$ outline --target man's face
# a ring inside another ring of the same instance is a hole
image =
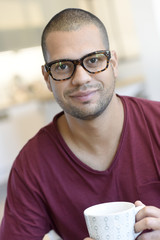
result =
[[[113,51],[111,58],[108,68],[104,71],[97,74],[92,74],[87,72],[82,66],[78,65],[74,74],[69,80],[61,81],[58,82],[53,80],[50,75],[44,74],[45,79],[49,88],[53,93],[56,100],[61,107],[64,111],[66,113],[76,118],[87,120],[93,119],[101,114],[107,107],[111,100],[114,93],[115,84],[115,80],[117,73],[117,64],[116,55]],[[92,52],[100,50],[107,50],[105,46],[101,35],[98,29],[95,25],[87,25],[75,31],[66,32],[58,31],[49,33],[46,40],[47,50],[47,61],[49,62],[60,59],[78,59]]]

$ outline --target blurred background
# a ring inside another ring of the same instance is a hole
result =
[[[42,55],[40,44],[42,30],[51,17],[64,8],[73,7],[83,8],[90,11],[98,16],[104,23],[108,31],[110,42],[110,48],[117,51],[119,62],[119,77],[117,81],[116,90],[118,94],[128,95],[146,98],[153,100],[160,100],[160,13],[159,15],[160,4],[160,0],[60,0],[0,0],[0,205],[0,221],[3,211],[3,205],[6,194],[6,184],[11,166],[16,156],[26,141],[30,138],[43,126],[49,122],[60,109],[54,100],[51,93],[47,90],[41,74],[41,66],[44,62]]]

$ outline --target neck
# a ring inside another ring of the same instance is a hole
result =
[[[114,156],[117,149],[122,130],[123,126],[123,119],[124,117],[123,108],[120,98],[114,95],[110,103],[105,111],[98,117],[92,120],[83,120],[77,119],[65,113],[59,120],[58,125],[62,136],[73,152],[77,155],[78,151],[83,150],[84,153],[89,152],[95,155],[101,154],[101,155],[105,154],[107,148],[107,156],[111,149],[110,158],[110,163]],[[77,151],[76,150],[77,147]]]
[[[77,139],[89,139],[89,143],[92,136],[92,140],[93,142],[95,139],[97,145],[97,142],[95,138],[99,137],[103,142],[103,140],[109,138],[110,140],[110,135],[111,135],[119,129],[121,129],[123,120],[123,109],[121,101],[115,94],[112,100],[106,110],[98,117],[94,119],[90,120],[85,120],[77,119],[65,113],[64,117],[62,120],[63,124],[65,124],[65,130],[66,128],[68,133],[74,140]],[[62,134],[63,136],[63,131]]]

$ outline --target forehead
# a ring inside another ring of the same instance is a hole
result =
[[[99,29],[94,25],[89,25],[81,27],[77,30],[73,31],[55,31],[48,33],[46,40],[47,52],[47,61],[51,61],[63,58],[69,58],[74,59],[79,58],[91,52],[99,50],[103,50],[106,49],[102,35]]]

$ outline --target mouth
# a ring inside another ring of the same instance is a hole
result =
[[[95,94],[96,94],[97,90],[93,90],[91,91],[80,91],[70,95],[71,98],[78,101],[82,102],[86,102],[90,101]]]

